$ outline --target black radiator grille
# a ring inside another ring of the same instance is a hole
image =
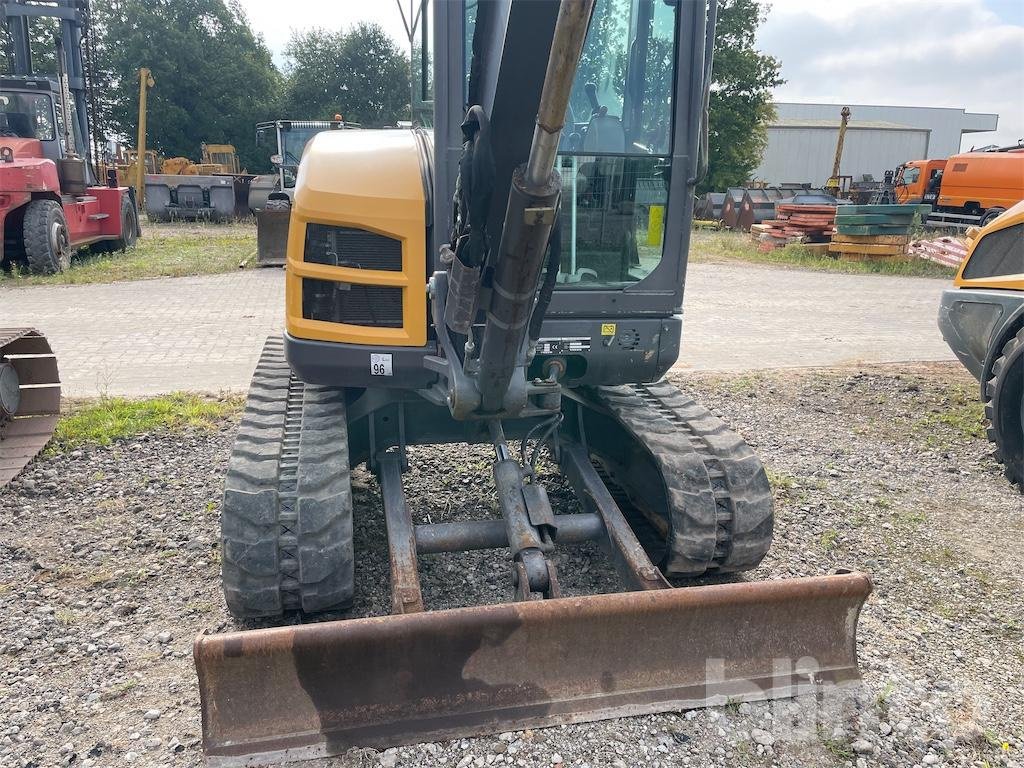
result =
[[[304,262],[369,270],[402,271],[402,246],[401,241],[357,228],[339,227],[310,223],[306,228]]]
[[[372,327],[403,328],[403,310],[402,289],[398,287],[341,283],[308,278],[302,278],[302,311],[305,319]]]

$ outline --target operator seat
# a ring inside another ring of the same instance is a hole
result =
[[[36,138],[36,134],[31,125],[31,122],[27,114],[19,112],[6,112],[7,122],[7,126],[13,133],[22,138]]]

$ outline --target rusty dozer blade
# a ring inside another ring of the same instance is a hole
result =
[[[56,358],[45,336],[37,330],[29,328],[0,328],[0,489],[10,482],[47,443],[53,432],[59,416],[60,398],[60,384]]]
[[[859,611],[871,588],[869,577],[856,572],[817,577],[656,590],[476,607],[200,636],[193,649],[200,682],[205,750],[212,766],[258,765],[338,754],[353,746],[387,746],[769,698],[786,697],[858,678],[855,631]]]

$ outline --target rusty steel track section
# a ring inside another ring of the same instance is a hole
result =
[[[686,576],[744,571],[757,567],[771,546],[773,522],[773,504],[770,486],[760,460],[746,442],[724,422],[665,380],[655,383],[596,388],[592,393],[593,401],[613,415],[635,440],[647,448],[665,484],[666,509],[654,509],[637,494],[629,492],[628,468],[605,468],[614,483],[647,518],[646,523],[660,533],[667,551],[661,566],[668,575]]]
[[[42,333],[32,328],[0,328],[0,489],[12,480],[46,445],[54,431],[59,415],[61,389],[57,361],[48,341]]]

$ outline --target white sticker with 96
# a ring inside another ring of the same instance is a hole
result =
[[[370,373],[374,376],[393,376],[392,358],[392,354],[389,353],[385,354],[370,354]]]

